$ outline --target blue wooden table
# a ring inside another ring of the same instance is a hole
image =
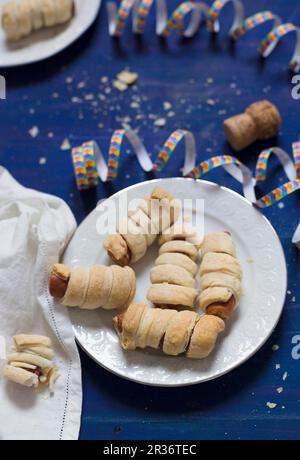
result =
[[[203,160],[216,154],[231,152],[222,132],[222,121],[225,117],[242,111],[249,103],[266,97],[278,105],[284,119],[278,140],[254,145],[237,156],[253,169],[257,156],[262,149],[275,143],[291,153],[291,142],[299,139],[300,102],[291,98],[291,76],[287,69],[295,37],[286,37],[266,62],[260,62],[256,49],[268,28],[264,26],[241,39],[235,49],[231,47],[226,35],[232,14],[231,7],[226,7],[222,19],[222,30],[217,40],[213,40],[203,28],[195,39],[180,41],[176,36],[163,43],[154,34],[154,16],[152,11],[144,39],[137,41],[127,27],[123,40],[115,41],[108,37],[106,11],[103,5],[97,22],[83,37],[63,53],[43,63],[18,69],[4,69],[1,73],[6,77],[8,86],[7,101],[0,101],[0,162],[23,184],[61,197],[69,204],[79,224],[93,208],[98,200],[130,185],[147,179],[130,153],[129,145],[121,161],[121,174],[112,185],[101,185],[95,190],[79,194],[75,186],[69,151],[60,148],[65,138],[73,146],[94,138],[106,151],[113,130],[123,125],[136,129],[153,156],[170,133],[178,127],[191,130],[195,135],[198,147],[198,159]],[[300,289],[299,282],[300,254],[290,241],[300,216],[300,193],[285,200],[282,205],[272,207],[265,213],[276,229],[284,247],[289,273],[288,293],[283,315],[272,337],[252,359],[228,375],[201,385],[179,389],[162,389],[142,386],[122,380],[99,367],[82,352],[84,400],[82,418],[81,439],[277,439],[300,438],[300,362],[292,357],[292,338],[300,332]],[[248,15],[269,7],[287,20],[300,24],[300,3],[295,0],[253,0],[245,2]],[[126,66],[139,74],[138,89],[121,92],[112,87],[112,79]],[[271,162],[270,176],[260,192],[266,192],[286,178],[275,160]],[[182,165],[182,153],[180,149],[159,177],[178,176]],[[240,186],[223,171],[218,170],[206,177],[241,192]],[[154,126],[155,117],[166,118],[166,126],[159,128]],[[179,5],[179,0],[168,0],[169,7]],[[274,410],[267,407],[266,402],[276,403]]]

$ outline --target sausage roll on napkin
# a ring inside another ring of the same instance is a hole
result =
[[[21,334],[13,337],[14,344],[13,351],[7,358],[7,363],[4,367],[3,371],[3,375],[9,380],[27,387],[38,388],[40,384],[50,385],[51,390],[58,376],[57,368],[52,361],[54,356],[52,348],[51,340],[47,337],[36,335],[31,335]]]

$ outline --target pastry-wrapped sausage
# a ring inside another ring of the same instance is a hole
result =
[[[195,278],[198,270],[197,262],[198,252],[198,248],[196,244],[195,229],[190,228],[186,230],[177,226],[177,230],[173,227],[164,232],[159,239],[161,244],[158,257],[155,262],[155,267],[151,269],[150,275],[152,284],[147,295],[147,299],[152,302],[155,306],[167,308],[176,307],[183,307],[194,308],[197,295],[196,284]],[[191,238],[194,243],[189,242]]]
[[[215,232],[205,236],[203,243],[200,250],[203,257],[200,267],[201,292],[198,298],[198,305],[208,314],[219,316],[223,319],[228,319],[237,307],[241,297],[241,287],[242,271],[239,262],[236,257],[236,250],[233,240],[228,232]]]
[[[2,26],[6,34],[8,40],[14,42],[18,41],[23,38],[29,36],[32,32],[46,27],[50,27],[62,24],[67,22],[74,16],[74,0],[10,0],[3,5],[2,12]]]
[[[220,318],[212,315],[204,315],[200,317],[196,324],[192,335],[187,353],[187,358],[197,359],[201,359],[207,357],[211,353],[215,346],[217,338],[220,333],[224,331],[225,327],[224,321]]]
[[[210,252],[217,253],[223,253],[228,254],[236,258],[236,250],[235,245],[233,241],[229,232],[223,231],[225,232],[213,232],[208,234],[204,237],[203,242],[201,246],[201,256],[203,257],[206,253]]]
[[[135,210],[128,212],[128,218],[120,222],[117,227],[117,233],[113,235],[109,235],[104,242],[104,247],[114,262],[122,266],[137,262],[144,256],[148,248],[155,240],[158,234],[168,227],[176,220],[179,210],[178,204],[171,194],[160,187],[156,187],[153,191],[150,198],[141,199]]]
[[[131,304],[128,309],[117,316],[113,320],[115,328],[120,339],[120,343],[123,349],[130,350],[149,347],[157,349],[161,348],[166,355],[177,356],[186,353],[187,358],[200,359],[207,357],[212,351],[214,347],[219,333],[223,331],[225,327],[223,320],[215,316],[205,315],[201,317],[194,312],[188,311],[178,311],[166,309],[150,308],[144,304]]]
[[[126,308],[131,302],[135,294],[136,286],[136,279],[134,271],[130,267],[110,266],[94,266],[90,268],[78,267],[71,272],[66,265],[61,264],[55,264],[52,269],[49,280],[49,288],[50,294],[62,304],[69,307],[78,307],[83,309],[92,310],[99,308],[108,309],[121,308]]]
[[[54,354],[52,348],[51,340],[47,337],[36,335],[31,335],[21,334],[13,337],[14,345],[14,349],[7,359],[7,363],[4,367],[3,374],[7,379],[24,386],[37,388],[40,384],[44,384],[48,385],[52,388],[58,375],[57,372],[57,368],[52,361]]]
[[[190,224],[179,219],[169,228],[162,232],[162,233],[159,237],[159,245],[161,246],[165,243],[170,242],[175,240],[178,241],[186,241],[190,243],[199,249],[202,244],[203,240],[198,234],[195,228]]]

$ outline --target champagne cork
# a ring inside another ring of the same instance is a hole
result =
[[[281,122],[281,117],[277,108],[270,102],[266,100],[262,100],[254,103],[249,106],[244,113],[229,118],[224,121],[224,129],[226,137],[228,141],[235,151],[239,151],[247,147],[257,140],[265,140],[274,136],[278,133]]]

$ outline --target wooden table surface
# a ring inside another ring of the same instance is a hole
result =
[[[258,153],[267,146],[278,145],[291,153],[291,143],[299,139],[300,102],[291,97],[291,76],[288,70],[288,62],[293,50],[295,37],[291,35],[283,40],[270,58],[262,63],[256,51],[260,40],[269,29],[265,25],[240,40],[235,48],[230,47],[227,34],[232,15],[231,6],[226,7],[222,16],[222,30],[217,40],[213,40],[203,27],[195,39],[180,41],[176,36],[163,43],[154,34],[154,15],[152,11],[143,40],[136,41],[128,26],[124,36],[119,42],[109,38],[107,31],[107,17],[104,3],[97,21],[85,35],[64,52],[45,62],[16,69],[5,69],[0,72],[6,77],[8,88],[6,101],[0,101],[0,161],[23,185],[59,196],[67,202],[80,223],[100,199],[130,185],[150,178],[138,166],[128,146],[121,160],[121,174],[112,185],[99,185],[96,190],[80,193],[76,190],[69,151],[60,148],[66,138],[72,146],[94,138],[106,153],[112,131],[124,125],[137,129],[149,151],[155,154],[171,132],[177,128],[190,129],[195,135],[198,147],[198,159],[203,160],[220,153],[232,152],[224,139],[221,122],[227,116],[243,111],[248,104],[262,98],[269,98],[279,107],[283,120],[279,138],[269,142],[256,144],[237,156],[253,169]],[[300,196],[299,192],[265,212],[277,231],[284,248],[289,272],[288,293],[282,317],[273,335],[256,355],[233,372],[212,382],[180,389],[163,389],[143,386],[122,380],[99,367],[82,352],[84,404],[82,416],[81,439],[290,439],[300,438],[300,362],[292,344],[293,337],[300,333],[300,254],[290,241],[300,216]],[[270,8],[285,20],[300,24],[300,3],[293,0],[244,1],[248,15]],[[121,92],[112,87],[113,78],[126,67],[140,74],[137,88]],[[271,160],[269,179],[258,190],[266,192],[286,178],[276,161]],[[241,193],[240,186],[223,171],[219,170],[206,177]],[[180,150],[158,177],[178,176],[182,165],[182,154]],[[167,120],[163,128],[155,127],[154,120],[161,117]],[[167,0],[170,7],[179,5],[179,0]],[[267,402],[277,403],[273,410],[268,407]]]

